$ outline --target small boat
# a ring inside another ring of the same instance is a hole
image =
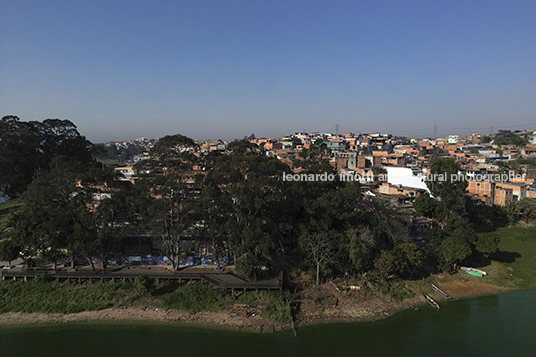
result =
[[[467,267],[460,267],[460,269],[464,270],[466,273],[474,276],[481,277],[485,276],[488,274],[484,271],[479,269]]]
[[[437,287],[437,286],[432,283],[431,285],[434,290],[444,297],[448,299],[453,299],[450,295],[445,292]]]
[[[439,304],[431,297],[428,294],[424,293],[423,294],[423,295],[430,304],[434,307],[438,309],[440,308]]]

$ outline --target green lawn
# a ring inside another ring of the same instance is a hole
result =
[[[492,257],[496,261],[492,263],[499,266],[497,277],[494,279],[497,284],[524,290],[536,290],[536,227],[525,228],[521,227],[498,228],[497,233],[501,236],[500,251]]]

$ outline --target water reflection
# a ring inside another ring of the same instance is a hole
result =
[[[358,355],[373,356],[384,355],[411,356],[422,354],[437,356],[522,356],[535,355],[536,350],[534,318],[536,314],[536,292],[530,291],[459,301],[443,302],[440,310],[424,307],[419,312],[403,311],[385,320],[364,323],[323,325],[303,327],[298,330],[299,337],[294,339],[292,331],[263,335],[224,331],[216,331],[182,327],[160,326],[59,326],[0,330],[0,356],[41,356],[45,355],[62,356],[84,356],[107,355],[138,356],[175,354],[179,355],[234,356],[353,356]]]

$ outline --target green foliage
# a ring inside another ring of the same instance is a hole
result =
[[[374,166],[373,169],[374,174],[387,174],[387,170],[384,168],[380,166]]]
[[[15,243],[23,248],[24,256],[39,256],[54,264],[63,254],[61,249],[67,247],[67,241],[72,235],[76,208],[70,204],[75,201],[71,199],[75,193],[76,175],[72,170],[75,165],[69,160],[59,157],[52,163],[53,169],[41,175],[29,185],[22,198],[25,203],[15,214],[11,216],[10,224],[14,229],[8,233]]]
[[[292,295],[286,296],[278,292],[273,291],[269,292],[265,292],[263,291],[258,294],[254,294],[254,295],[268,300],[269,302],[268,306],[263,310],[263,317],[271,320],[277,322],[284,323],[288,323],[290,320],[292,312],[292,305],[293,297]],[[253,295],[251,293],[247,295]]]
[[[162,241],[162,253],[171,258],[174,269],[178,269],[178,256],[181,251],[181,241],[195,221],[193,213],[195,190],[200,188],[192,174],[192,170],[198,159],[191,152],[197,145],[192,139],[180,134],[162,137],[150,151],[151,159],[141,161],[136,165],[136,169],[143,173],[136,185],[137,196],[136,205],[141,217],[142,222],[151,232],[154,238]]]
[[[212,229],[218,229],[218,231],[206,230],[202,232],[221,249],[223,245],[217,240],[226,239],[226,249],[232,250],[236,255],[237,271],[255,279],[261,267],[271,263],[276,245],[281,238],[281,226],[286,224],[285,219],[289,218],[284,212],[289,210],[283,192],[283,184],[279,179],[284,171],[288,170],[288,166],[276,159],[262,156],[253,151],[244,152],[237,146],[231,146],[232,153],[228,155],[211,155],[205,159],[211,165],[205,181],[204,190],[208,188],[211,192],[202,196],[202,204],[209,213],[201,212],[200,216],[206,218]]]
[[[398,269],[401,273],[405,272],[409,272],[412,277],[415,271],[415,270],[421,267],[426,257],[425,253],[414,243],[402,243],[395,246],[394,252],[397,256],[399,265]]]
[[[34,121],[24,122],[15,116],[5,116],[0,121],[0,195],[6,195],[12,198],[18,197],[40,172],[47,170],[55,157],[64,156],[86,164],[92,161],[91,154],[92,144],[79,134],[74,124],[67,120],[47,119],[42,122]]]
[[[474,204],[469,201],[466,206],[467,206],[470,220],[475,230],[482,232],[487,232],[492,231],[500,227],[508,224],[508,218],[506,213],[504,209],[500,206],[495,205],[491,206],[478,204]]]
[[[245,139],[234,141],[227,145],[227,150],[228,150],[236,154],[242,154],[255,153],[259,151],[259,149],[258,145],[249,141]]]
[[[531,198],[524,198],[520,201],[512,201],[507,203],[503,208],[504,212],[506,215],[510,224],[513,224],[519,221],[525,220],[527,222],[536,220],[536,200]]]
[[[528,142],[528,140],[524,137],[519,136],[512,132],[508,130],[499,130],[499,133],[495,135],[494,140],[494,144],[499,145],[506,145],[525,146]]]
[[[10,262],[18,258],[21,250],[21,247],[16,244],[13,240],[9,239],[3,239],[5,240],[0,241],[0,261],[6,261]]]
[[[481,233],[478,237],[475,247],[477,251],[481,253],[483,256],[488,257],[492,254],[497,252],[499,248],[500,240],[500,236],[496,233]]]
[[[153,279],[148,277],[144,275],[137,275],[135,279],[135,288],[138,294],[141,295],[148,295],[152,293],[154,289],[154,283]]]
[[[16,199],[10,199],[9,201],[0,203],[0,234],[9,226],[8,221],[9,223],[9,217],[11,213],[14,213],[21,208],[23,204],[22,200],[20,198]]]
[[[483,144],[488,143],[490,143],[492,140],[493,139],[489,136],[485,135],[480,138],[479,142]]]
[[[300,248],[309,260],[316,271],[316,285],[319,285],[321,273],[325,272],[326,268],[331,262],[334,256],[334,252],[336,245],[336,240],[334,235],[327,232],[309,232],[304,230],[299,240]]]
[[[175,291],[161,296],[161,299],[167,309],[172,309],[183,310],[193,314],[202,311],[215,311],[232,306],[233,298],[227,294],[221,295],[218,289],[212,289],[209,284],[197,282],[198,283],[188,284],[181,286]]]
[[[430,197],[428,193],[423,193],[417,197],[413,203],[413,205],[418,215],[421,216],[432,218],[435,216],[436,208],[439,202]]]
[[[402,301],[403,299],[408,298],[415,295],[407,288],[405,283],[400,279],[393,279],[389,280],[385,279],[381,279],[378,283],[375,284],[376,289],[378,289],[381,294],[389,297],[393,299],[398,301]]]
[[[460,165],[454,158],[446,158],[436,157],[431,161],[430,170],[432,179],[426,181],[426,185],[434,197],[440,199],[436,209],[435,218],[444,221],[465,211],[464,202],[465,190],[468,184],[467,180],[454,179],[460,170]],[[434,177],[433,175],[439,175]]]
[[[5,281],[0,284],[0,312],[18,312],[73,313],[87,311],[99,310],[110,307],[124,306],[132,303],[137,299],[137,294],[132,284],[115,284],[111,283],[88,285],[78,285],[65,283],[59,284],[54,282],[46,283],[41,278],[26,282],[22,281]]]
[[[503,279],[500,283],[505,285],[507,284],[518,289],[527,290],[532,290],[536,289],[536,280],[535,276],[536,266],[536,227],[525,228],[519,227],[510,227],[506,228],[499,228],[496,233],[500,236],[499,251],[491,256],[492,259],[497,261],[504,269],[504,275]]]
[[[398,269],[398,261],[396,255],[392,251],[382,250],[376,259],[374,263],[374,267],[385,277],[389,276],[391,274],[395,273]]]
[[[442,255],[447,262],[453,267],[461,261],[465,259],[470,256],[472,252],[471,247],[468,242],[466,237],[459,233],[449,236],[442,242],[440,247]]]
[[[396,245],[392,251],[383,250],[375,260],[374,266],[380,273],[384,277],[395,274],[400,276],[406,272],[413,276],[415,270],[421,267],[425,258],[424,252],[414,243],[401,243]]]
[[[430,255],[434,257],[438,264],[440,270],[447,271],[454,271],[457,265],[463,260],[471,256],[473,252],[472,247],[476,242],[476,234],[469,223],[461,220],[452,219],[447,221],[442,229],[438,226],[436,226],[426,234],[427,248]]]
[[[352,267],[355,271],[360,272],[365,268],[367,262],[367,258],[371,255],[368,248],[362,237],[366,236],[371,233],[366,231],[362,232],[352,229],[347,231],[345,235],[347,239],[347,245],[341,245],[341,249],[347,254],[350,260]]]
[[[526,157],[528,158],[519,158],[514,160],[504,161],[499,161],[497,164],[502,167],[508,169],[512,169],[518,172],[521,172],[523,166],[528,165],[529,167],[536,168],[536,158],[530,158]]]
[[[173,135],[167,135],[157,141],[155,145],[151,149],[149,153],[152,156],[158,156],[160,160],[164,160],[172,159],[178,157],[184,157],[188,154],[188,149],[196,147],[198,145],[192,139],[183,135],[179,134]]]

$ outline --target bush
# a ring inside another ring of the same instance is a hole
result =
[[[293,295],[286,297],[282,294],[278,292],[262,292],[258,294],[265,298],[269,301],[269,304],[264,310],[263,318],[264,317],[273,321],[283,323],[289,323],[292,315],[292,307]]]
[[[380,292],[380,293],[393,299],[399,301],[414,296],[414,294],[410,291],[409,291],[404,282],[400,279],[396,279],[388,280],[383,279],[378,283],[377,282],[376,287]]]
[[[135,278],[135,286],[136,292],[140,295],[148,295],[152,293],[154,289],[154,280],[144,275],[140,275]]]
[[[33,282],[39,284],[45,283],[48,282],[49,279],[46,273],[40,273],[36,275]]]

